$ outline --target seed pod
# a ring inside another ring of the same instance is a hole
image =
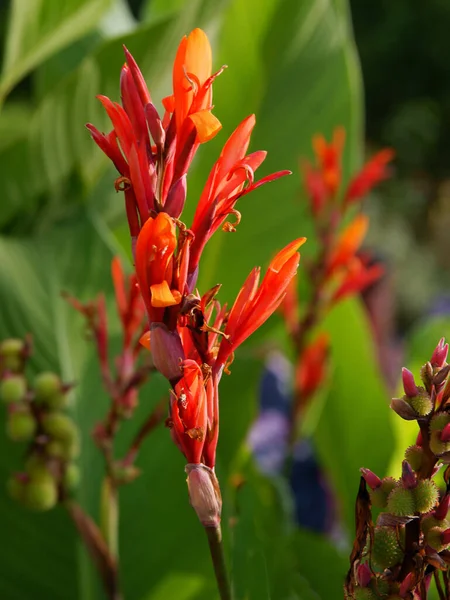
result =
[[[443,527],[431,527],[427,532],[425,536],[427,544],[433,548],[436,552],[440,552],[449,546],[450,544],[445,544],[442,538],[442,535],[445,530]]]
[[[413,492],[414,500],[416,511],[423,513],[427,513],[435,507],[439,499],[439,490],[432,480],[425,479],[418,482],[417,487],[412,490]]]
[[[354,596],[355,600],[377,600],[378,597],[370,588],[366,587],[365,588],[357,587],[354,591]]]
[[[42,372],[35,378],[34,387],[36,402],[45,404],[52,409],[59,409],[64,408],[67,404],[67,397],[63,390],[62,382],[59,376],[52,372]]]
[[[443,442],[440,438],[440,431],[432,431],[430,437],[430,441],[429,443],[431,451],[437,456],[439,456],[449,451],[450,451],[450,442]]]
[[[446,412],[440,412],[434,414],[430,421],[430,432],[437,431],[442,431],[446,425],[450,423],[450,415]]]
[[[433,528],[440,528],[444,530],[450,527],[450,522],[446,519],[440,520],[436,519],[433,514],[423,517],[421,523],[421,529],[425,536],[426,536],[429,530]]]
[[[2,370],[14,373],[18,373],[23,370],[24,358],[25,343],[23,340],[11,338],[3,341],[0,345],[0,361]]]
[[[46,433],[55,439],[64,442],[71,441],[77,437],[77,429],[73,421],[65,414],[58,412],[46,414],[41,423]]]
[[[414,514],[415,510],[415,504],[412,490],[406,489],[400,486],[398,486],[389,494],[387,508],[389,512],[396,516],[409,516]]]
[[[396,481],[391,477],[387,477],[382,480],[381,485],[377,489],[373,490],[369,490],[371,501],[373,506],[384,509],[387,507],[387,500],[389,495],[396,485]]]
[[[411,445],[413,446],[408,447],[405,453],[405,458],[414,470],[414,471],[418,472],[420,469],[422,464],[424,452],[422,447],[415,445]]]
[[[80,482],[81,477],[81,473],[79,467],[75,463],[71,463],[66,466],[63,478],[63,485],[66,492],[71,492],[75,491],[78,486]]]
[[[56,483],[52,477],[48,475],[49,476],[30,479],[30,481],[26,484],[23,499],[23,504],[31,510],[41,512],[49,510],[54,507],[58,499],[58,495]]]
[[[374,533],[374,540],[372,550],[372,558],[375,564],[382,569],[392,567],[402,561],[403,557],[403,552],[398,542],[398,535],[396,529],[391,527],[376,527]]]
[[[6,426],[7,435],[11,440],[20,442],[29,441],[33,439],[35,435],[37,427],[35,419],[29,410],[20,410],[20,411],[9,413]]]
[[[5,404],[11,404],[20,402],[24,400],[27,392],[27,384],[25,378],[21,375],[16,374],[4,378],[0,383],[0,397]]]
[[[419,416],[425,416],[429,415],[433,408],[433,404],[429,395],[424,392],[424,393],[414,397],[409,400],[412,407]]]

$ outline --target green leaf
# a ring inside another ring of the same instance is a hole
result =
[[[328,396],[314,436],[321,461],[330,480],[349,530],[354,531],[354,506],[360,478],[359,468],[366,467],[383,476],[386,471],[394,446],[389,404],[390,398],[381,376],[378,365],[369,324],[361,306],[356,300],[343,302],[331,312],[325,322],[324,327],[331,335],[331,362],[332,374]]]
[[[7,34],[4,60],[0,83],[0,103],[20,80],[42,62],[55,53],[82,37],[94,28],[110,4],[110,0],[66,0],[62,2],[58,0],[35,0],[31,3],[27,0],[12,0],[10,16]]]

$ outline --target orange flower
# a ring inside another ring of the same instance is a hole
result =
[[[138,237],[136,247],[136,273],[140,288],[148,313],[150,321],[161,321],[164,308],[178,304],[182,298],[179,291],[171,288],[173,272],[173,256],[177,242],[174,220],[165,213],[161,212],[154,218],[149,218],[142,228]]]
[[[125,278],[120,259],[116,256],[111,263],[111,269],[116,299],[118,313],[121,321],[124,334],[124,347],[129,347],[139,329],[142,331],[143,320],[145,312],[144,305],[138,288],[136,275],[133,272],[129,277]]]
[[[304,349],[299,359],[296,372],[296,384],[302,406],[306,400],[312,396],[322,383],[325,375],[326,360],[329,344],[329,334],[322,332]]]
[[[260,268],[253,269],[241,289],[229,314],[225,332],[226,337],[221,343],[216,363],[216,370],[221,368],[235,349],[268,319],[284,299],[287,287],[296,273],[300,259],[300,254],[296,251],[306,240],[306,238],[298,238],[289,244],[276,255],[271,262],[259,288]]]
[[[377,281],[384,273],[384,267],[380,264],[367,265],[358,257],[354,257],[347,266],[347,270],[343,274],[339,284],[332,297],[332,303],[335,303],[345,298],[361,292]]]
[[[343,127],[339,127],[334,130],[332,142],[328,144],[322,135],[316,135],[313,139],[313,147],[315,152],[318,165],[322,173],[323,180],[330,196],[334,196],[337,192],[339,188],[341,180],[341,162],[345,139],[345,131]]]
[[[197,28],[181,40],[176,56],[173,69],[173,94],[163,100],[163,104],[167,111],[175,114],[177,135],[184,138],[188,127],[187,120],[195,127],[199,142],[205,142],[213,138],[222,127],[217,118],[211,113],[212,91],[211,83],[217,74],[211,76],[212,66],[212,56],[210,43],[204,31]]]
[[[387,148],[382,150],[375,155],[366,163],[358,174],[353,178],[348,187],[345,198],[345,204],[349,204],[362,198],[370,192],[375,185],[389,176],[387,166],[390,161],[394,158],[395,154],[392,149]]]
[[[368,217],[362,214],[358,214],[355,218],[342,232],[330,257],[327,269],[328,276],[341,267],[347,266],[350,260],[354,258],[356,252],[359,248],[365,236],[368,226]]]

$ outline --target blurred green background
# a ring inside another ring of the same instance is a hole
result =
[[[446,51],[450,9],[446,1],[395,0],[369,3],[358,0],[140,0],[15,0],[0,4],[3,65],[0,80],[0,180],[3,186],[0,213],[0,337],[33,334],[36,351],[31,370],[53,369],[78,384],[72,398],[72,412],[83,433],[79,503],[96,518],[103,465],[89,434],[107,407],[92,348],[84,338],[82,321],[59,296],[63,288],[84,301],[105,290],[116,335],[109,267],[112,255],[130,256],[122,197],[114,192],[114,172],[83,126],[88,121],[107,131],[109,126],[95,95],[101,93],[119,101],[119,78],[124,42],[140,64],[156,105],[170,91],[172,63],[180,38],[198,25],[206,30],[213,46],[215,67],[230,66],[214,85],[215,113],[224,125],[220,134],[198,153],[188,184],[187,224],[209,171],[228,135],[245,116],[256,112],[257,122],[251,148],[270,152],[261,173],[290,168],[295,174],[256,191],[239,205],[243,218],[236,234],[218,233],[207,248],[199,283],[201,291],[221,280],[221,300],[232,299],[253,265],[265,265],[274,251],[301,234],[311,237],[302,254],[312,256],[316,248],[297,166],[300,156],[311,156],[311,136],[322,131],[329,139],[336,124],[347,129],[344,169],[345,179],[361,165],[365,153],[387,144],[397,149],[394,177],[365,203],[372,220],[369,242],[388,269],[380,300],[366,300],[383,342],[375,347],[366,311],[358,300],[347,302],[330,314],[325,325],[332,339],[332,377],[308,428],[336,499],[340,528],[339,542],[298,529],[292,521],[292,496],[281,479],[263,477],[254,466],[245,441],[258,408],[258,386],[265,350],[275,347],[290,352],[278,316],[241,350],[221,391],[221,434],[217,469],[224,496],[224,527],[237,599],[340,599],[353,530],[353,507],[362,465],[382,474],[396,470],[396,460],[414,432],[393,420],[388,408],[389,391],[403,359],[413,369],[425,361],[439,337],[447,332],[446,295],[450,251],[446,225],[450,222],[449,149],[450,76]],[[204,600],[217,597],[205,539],[187,499],[183,459],[162,426],[147,442],[138,462],[143,476],[121,492],[121,572],[126,600]],[[63,508],[43,515],[31,515],[13,503],[0,485],[0,599],[5,600],[95,600],[103,598],[97,577]],[[142,392],[140,410],[119,441],[124,449],[142,420],[166,390],[166,384],[155,376]],[[0,436],[0,484],[21,462],[24,450]],[[236,493],[229,481],[238,473],[247,483]],[[376,354],[396,368],[382,376]],[[380,311],[388,315],[380,326]]]

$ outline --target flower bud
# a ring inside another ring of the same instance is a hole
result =
[[[450,423],[450,415],[445,412],[437,412],[432,416],[430,423],[430,432],[437,431],[442,431],[446,425]]]
[[[24,356],[26,345],[24,341],[20,339],[15,339],[11,338],[3,341],[0,345],[0,361],[2,370],[17,373],[23,370]]]
[[[421,379],[424,385],[427,390],[430,390],[433,384],[433,382],[434,372],[433,367],[430,362],[427,362],[421,367],[420,372]]]
[[[5,404],[11,404],[23,401],[25,398],[27,391],[27,384],[25,378],[21,375],[17,374],[5,377],[0,383],[0,397]]]
[[[440,439],[443,443],[447,443],[450,442],[450,423],[445,426],[440,435]]]
[[[414,500],[416,511],[423,513],[427,513],[435,507],[438,501],[439,495],[439,490],[432,480],[425,479],[418,481],[417,486],[413,491]]]
[[[364,587],[368,587],[371,581],[372,577],[372,573],[370,568],[367,563],[363,563],[358,565],[356,573],[356,578],[359,586]]]
[[[180,338],[177,332],[169,331],[165,325],[160,323],[153,323],[150,332],[150,345],[152,354],[152,358],[156,369],[174,385],[182,378],[182,374],[181,363],[184,359],[184,353]]]
[[[408,489],[412,489],[416,487],[417,483],[417,478],[411,466],[407,460],[403,460],[402,465],[402,474],[401,478],[402,482],[404,488]]]
[[[374,539],[372,549],[372,559],[376,565],[382,569],[389,568],[394,566],[403,560],[403,552],[399,544],[397,530],[392,527],[376,527],[374,531]]]
[[[398,486],[392,490],[388,497],[387,508],[389,512],[396,516],[409,516],[414,514],[415,508],[414,496],[411,490]]]
[[[59,376],[52,372],[42,372],[35,378],[34,387],[36,402],[46,404],[49,408],[58,409],[65,407],[67,404],[67,398],[64,392],[61,380]]]
[[[113,473],[113,477],[115,481],[119,484],[126,484],[130,483],[136,479],[141,473],[140,469],[134,465],[127,465],[125,466],[118,464],[114,466]]]
[[[164,211],[174,218],[179,218],[183,210],[186,199],[187,192],[186,173],[174,183],[170,189],[164,206]]]
[[[26,409],[15,412],[9,413],[6,427],[8,436],[11,440],[20,442],[29,441],[33,439],[35,435],[37,427],[34,417],[29,410]]]
[[[54,507],[58,499],[58,493],[56,483],[51,474],[31,478],[26,485],[23,498],[23,504],[31,510],[41,512],[49,510]]]
[[[196,513],[200,521],[204,527],[218,527],[220,523],[222,503],[221,495],[218,481],[213,470],[202,464],[187,464],[185,470],[188,476],[187,480],[190,502]]]
[[[371,490],[375,490],[380,487],[382,482],[380,478],[374,473],[369,469],[365,468],[361,468],[360,471],[362,474],[367,484]]]
[[[402,398],[393,398],[390,405],[391,409],[395,411],[399,416],[405,420],[417,420],[417,414],[410,404]]]
[[[441,433],[440,431],[432,431],[430,437],[429,445],[432,452],[437,456],[443,455],[445,453],[450,451],[450,442],[447,443],[442,441],[440,437]]]
[[[413,398],[419,394],[419,389],[415,383],[413,374],[406,368],[402,368],[402,378],[404,391],[407,396]]]
[[[423,448],[417,445],[412,445],[406,449],[405,454],[405,458],[414,470],[414,471],[418,472],[420,469],[422,464],[424,453]]]
[[[443,367],[447,358],[449,347],[447,343],[445,343],[445,339],[443,336],[438,343],[434,351],[430,360],[431,365],[436,368],[440,368]]]
[[[380,487],[374,490],[369,490],[371,501],[373,506],[383,509],[387,508],[387,501],[388,497],[391,492],[396,486],[396,482],[392,477],[387,477],[382,480]]]
[[[400,598],[405,598],[408,592],[412,590],[415,586],[416,582],[416,576],[414,572],[409,572],[404,579],[400,586],[399,593]]]

